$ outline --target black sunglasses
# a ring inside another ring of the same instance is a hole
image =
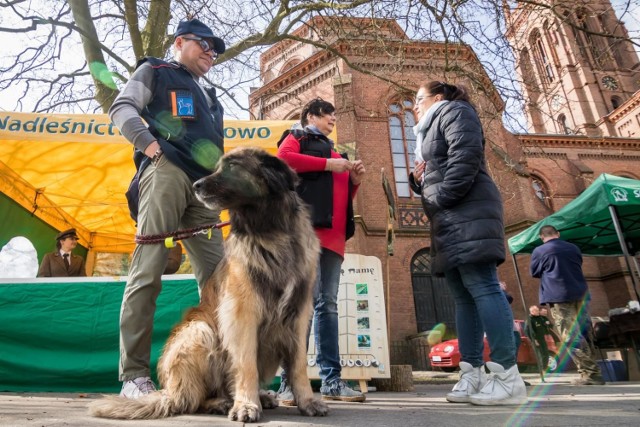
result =
[[[192,37],[182,36],[183,39],[194,41],[197,41],[202,49],[206,53],[211,51],[213,56],[213,60],[217,59],[218,55],[216,51],[212,49],[214,49],[213,42],[209,42],[209,41],[200,37]]]

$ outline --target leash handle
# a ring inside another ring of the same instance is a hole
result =
[[[225,221],[219,223],[207,225],[185,230],[179,230],[174,232],[155,235],[135,235],[135,243],[140,244],[154,244],[163,243],[167,248],[171,248],[175,246],[176,241],[186,239],[194,236],[198,234],[207,234],[208,239],[211,239],[213,229],[218,229],[230,225],[230,221]]]

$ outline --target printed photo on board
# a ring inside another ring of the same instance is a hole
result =
[[[367,295],[368,293],[368,287],[366,283],[357,283],[356,286],[356,294],[359,295]]]
[[[360,330],[368,329],[370,328],[370,324],[369,317],[359,317],[357,321],[359,331]]]
[[[371,348],[371,340],[370,335],[358,335],[357,340],[358,338],[358,348],[360,349],[367,348]]]

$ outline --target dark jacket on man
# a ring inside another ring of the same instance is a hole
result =
[[[411,178],[410,183],[413,190],[422,195],[422,205],[431,224],[432,252],[435,256],[434,270],[437,274],[462,265],[473,263],[502,263],[505,258],[504,233],[502,200],[498,189],[487,171],[484,154],[484,141],[481,124],[476,112],[469,103],[462,101],[452,101],[440,106],[433,116],[432,123],[428,124],[425,139],[416,143],[422,143],[422,156],[427,161],[421,187]]]
[[[582,271],[582,256],[578,246],[555,237],[533,250],[531,258],[530,267],[531,276],[541,279],[539,294],[540,304],[573,302],[582,300],[588,292],[588,287]]]

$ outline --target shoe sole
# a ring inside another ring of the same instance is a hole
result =
[[[297,404],[295,400],[278,400],[278,401],[281,406],[292,407],[297,406]]]
[[[457,396],[446,396],[446,400],[449,402],[454,403],[469,403],[470,401],[470,396],[459,397]]]
[[[366,398],[365,396],[352,397],[347,397],[333,396],[323,395],[321,400],[332,401],[354,402],[363,402],[367,399]]]
[[[526,397],[520,398],[514,398],[498,400],[480,399],[474,399],[473,396],[470,400],[470,404],[481,406],[513,406],[525,404],[529,401]]]

